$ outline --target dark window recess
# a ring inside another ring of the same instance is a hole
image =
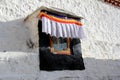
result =
[[[44,33],[42,33],[42,23],[40,20],[38,24],[39,36],[39,52],[40,66],[40,70],[52,71],[55,70],[83,70],[85,69],[83,60],[82,56],[81,47],[81,43],[79,39],[75,38],[74,39],[62,38],[51,37],[51,36]],[[67,54],[63,54],[64,51],[65,52],[67,51],[71,53],[69,55]],[[56,54],[58,53],[62,53],[62,54]],[[55,48],[52,50],[50,49]]]

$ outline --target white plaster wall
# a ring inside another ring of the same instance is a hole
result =
[[[120,36],[120,8],[104,3],[102,0],[0,0],[0,80],[120,80]],[[30,35],[23,22],[23,19],[28,15],[41,6],[42,5],[46,5],[55,7],[63,9],[74,12],[78,15],[83,16],[85,19],[82,21],[84,25],[84,29],[87,37],[86,39],[82,40],[82,45],[84,61],[85,61],[86,70],[82,71],[59,71],[51,72],[39,71],[39,62],[38,53],[29,52],[31,51],[26,45],[26,40],[28,40],[30,36]]]

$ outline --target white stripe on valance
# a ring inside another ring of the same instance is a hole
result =
[[[83,27],[75,24],[68,23],[64,23],[58,22],[51,20],[46,17],[42,17],[42,32],[46,32],[44,33],[49,34],[52,36],[59,37],[63,37],[76,38],[80,38],[81,39],[85,37],[83,29]]]

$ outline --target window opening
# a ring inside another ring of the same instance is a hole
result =
[[[61,38],[63,37],[57,38],[53,36],[54,37],[50,37],[50,42],[51,52],[53,52],[55,54],[66,54],[70,55],[71,54],[70,49],[70,38]]]
[[[52,71],[55,70],[84,70],[85,68],[83,60],[82,55],[81,49],[79,43],[80,45],[80,38],[82,38],[84,37],[84,33],[82,28],[82,24],[78,19],[82,20],[79,18],[81,17],[76,17],[69,15],[69,17],[67,20],[66,17],[67,17],[66,14],[63,16],[57,14],[57,16],[54,10],[53,11],[53,12],[49,14],[45,13],[42,12],[42,15],[40,12],[40,19],[41,19],[38,24],[39,36],[39,41],[40,63],[40,70]],[[50,11],[51,11],[51,9],[45,8],[46,9]],[[55,31],[58,30],[60,31]],[[53,14],[54,12],[55,14]],[[62,14],[64,14],[63,12]]]

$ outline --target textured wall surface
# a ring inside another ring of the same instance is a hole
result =
[[[112,6],[112,5],[105,3],[101,0],[0,0],[0,80],[120,80],[120,36],[120,8]],[[27,31],[24,24],[23,19],[28,15],[41,6],[42,5],[46,5],[55,7],[67,10],[75,13],[85,18],[85,19],[81,21],[83,22],[86,35],[86,39],[82,40],[82,45],[84,61],[85,62],[86,70],[82,71],[55,71],[53,72],[39,71],[39,64],[38,53],[34,53],[30,51],[32,51],[26,44],[30,34]]]

